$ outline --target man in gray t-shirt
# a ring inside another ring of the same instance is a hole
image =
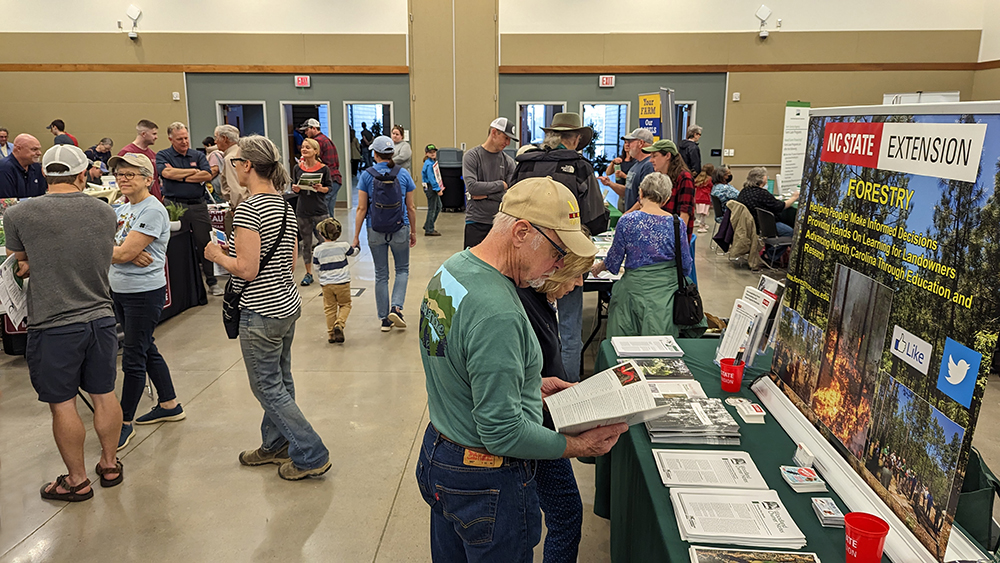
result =
[[[517,139],[513,122],[501,116],[491,123],[487,140],[482,144],[466,152],[463,158],[463,176],[467,193],[464,248],[475,246],[485,238],[492,226],[493,219],[499,209],[500,203],[512,180],[516,164],[512,158],[503,152],[510,142]]]
[[[28,331],[26,355],[31,382],[42,402],[49,403],[53,418],[53,431],[68,473],[41,489],[41,498],[72,502],[87,500],[93,496],[84,461],[85,429],[77,411],[76,396],[79,388],[90,393],[95,410],[94,425],[102,446],[102,454],[97,469],[104,487],[121,483],[122,465],[115,457],[123,415],[114,391],[116,371],[117,337],[108,276],[113,254],[117,216],[107,204],[82,193],[89,163],[83,152],[74,145],[57,145],[47,151],[42,160],[42,169],[49,185],[48,194],[19,203],[8,209],[3,218],[7,251],[18,259],[18,276],[27,279]]]

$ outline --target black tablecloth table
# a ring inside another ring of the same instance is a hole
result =
[[[640,424],[632,427],[622,435],[610,453],[597,459],[595,513],[611,520],[611,560],[620,563],[645,561],[672,562],[688,561],[690,544],[681,540],[669,494],[669,489],[663,485],[651,452],[652,448],[645,426]],[[770,488],[776,491],[809,544],[801,550],[816,552],[824,563],[846,561],[844,530],[835,528],[822,528],[811,506],[812,497],[831,497],[846,515],[847,507],[834,492],[796,494],[783,480],[779,473],[779,465],[791,465],[796,445],[768,413],[763,425],[744,424],[732,407],[726,407],[741,426],[741,445],[728,447],[683,445],[657,446],[673,449],[717,449],[746,451],[750,454]],[[734,396],[722,392],[719,369],[713,362],[718,340],[677,339],[685,353],[684,360],[709,397]],[[613,366],[617,359],[610,340],[602,342],[594,372]],[[743,389],[737,395],[756,401],[756,396],[748,388],[751,381],[745,376]],[[770,356],[759,357],[757,374],[761,374],[760,366],[769,366]],[[729,545],[734,549],[750,549]]]
[[[161,316],[160,323],[192,307],[207,304],[207,296],[206,289],[202,276],[202,269],[192,232],[172,232],[166,253],[167,285],[167,301]]]

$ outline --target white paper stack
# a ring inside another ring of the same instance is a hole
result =
[[[679,358],[639,358],[631,360],[623,359],[618,360],[624,362],[630,361],[639,367],[646,379],[651,381],[677,379],[693,379],[694,377],[692,373],[683,360]]]
[[[820,563],[820,559],[815,553],[799,552],[784,552],[755,550],[751,551],[714,548],[699,546],[690,546],[689,553],[691,563],[741,563],[756,562],[779,563]]]
[[[663,336],[639,336],[611,337],[612,344],[618,357],[636,358],[681,357],[685,354],[672,336],[667,335]]]
[[[652,443],[663,444],[737,445],[740,443],[740,431],[738,423],[726,409],[722,401],[717,398],[668,398],[656,402],[663,407],[662,414],[656,418],[645,423]]]
[[[663,484],[668,487],[699,487],[722,488],[753,489],[767,490],[768,486],[748,453],[716,450],[676,450],[654,449],[653,453]]]
[[[682,540],[694,543],[725,544],[764,548],[797,549],[806,546],[806,539],[781,502],[776,492],[772,490],[731,490],[717,491],[706,489],[684,488],[671,488],[670,495]]]
[[[820,522],[823,527],[844,528],[844,515],[837,506],[832,498],[826,497],[812,499],[812,505]]]
[[[806,467],[790,466],[780,466],[781,476],[790,487],[798,493],[827,492],[826,483],[819,476],[814,469]]]
[[[735,358],[742,347],[745,351],[742,357],[749,367],[752,363],[755,348],[763,318],[761,310],[757,307],[743,299],[737,299],[734,304],[727,327],[724,333],[715,357],[716,363],[725,358]]]

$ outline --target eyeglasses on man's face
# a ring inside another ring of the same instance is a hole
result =
[[[558,254],[558,258],[562,259],[566,257],[569,252],[558,245],[538,226],[532,223],[532,227],[548,241],[553,248]]]

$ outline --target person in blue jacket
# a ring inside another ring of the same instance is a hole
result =
[[[435,222],[442,208],[441,195],[444,189],[437,163],[437,147],[429,143],[425,148],[425,155],[422,170],[422,180],[428,203],[428,209],[426,219],[423,227],[425,236],[441,236],[440,232],[436,231]]]

